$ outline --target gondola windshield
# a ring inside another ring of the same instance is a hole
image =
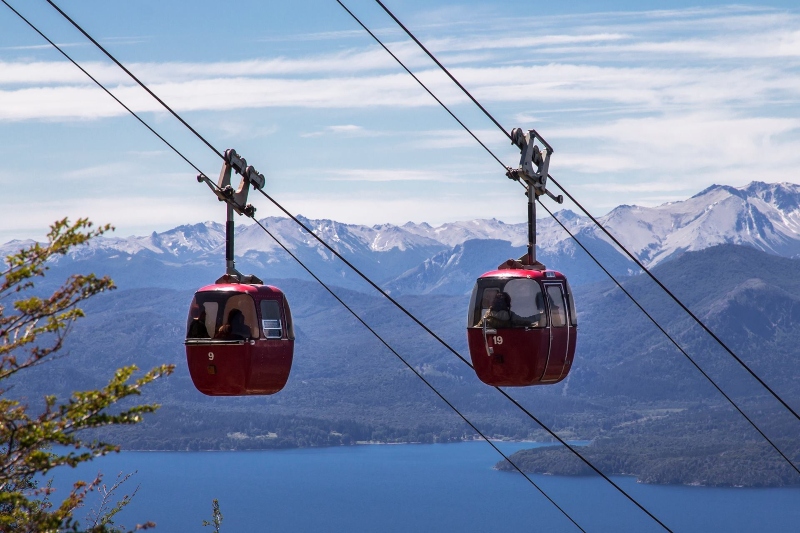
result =
[[[187,339],[242,340],[259,337],[260,333],[255,304],[252,297],[246,294],[231,292],[197,292],[192,302],[187,324]],[[277,325],[280,329],[280,318]]]
[[[527,278],[483,278],[478,280],[473,292],[468,320],[468,327],[482,327],[485,321],[488,328],[542,328],[547,326],[547,315],[545,311],[544,299],[540,285],[537,281]]]

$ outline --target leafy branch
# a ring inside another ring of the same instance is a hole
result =
[[[73,392],[68,400],[60,402],[54,395],[45,396],[42,413],[30,414],[28,405],[7,397],[9,377],[46,361],[61,348],[74,322],[85,315],[78,304],[98,294],[115,288],[112,279],[91,274],[71,276],[48,296],[37,295],[36,280],[44,277],[52,261],[114,228],[108,225],[93,229],[89,219],[80,219],[73,224],[64,218],[51,226],[46,243],[36,243],[6,257],[5,268],[0,274],[0,511],[0,531],[79,531],[79,526],[73,517],[74,510],[82,505],[88,493],[97,490],[102,492],[101,506],[88,531],[120,531],[113,524],[113,517],[135,496],[136,490],[112,505],[110,498],[128,477],[119,480],[109,489],[101,483],[101,475],[91,482],[78,481],[59,505],[51,503],[52,487],[38,488],[34,478],[60,465],[74,466],[119,449],[118,445],[94,439],[82,439],[85,430],[140,423],[145,415],[155,412],[160,406],[153,403],[113,409],[126,399],[141,396],[143,387],[173,372],[173,365],[161,365],[134,379],[136,366],[119,368],[105,386],[97,390]],[[146,528],[153,524],[143,524],[136,529]],[[7,300],[15,298],[10,307]]]

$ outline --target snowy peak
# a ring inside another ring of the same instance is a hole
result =
[[[753,182],[744,187],[736,188],[728,186],[714,185],[685,201],[668,203],[657,207],[620,206],[599,220],[609,229],[646,264],[655,264],[684,251],[694,251],[725,243],[745,245],[778,255],[790,257],[800,256],[800,186],[787,183],[768,184],[761,182]]]
[[[527,228],[525,224],[516,224],[510,225],[496,219],[474,219],[474,220],[449,223],[434,228],[427,224],[409,226],[410,223],[405,225],[404,229],[417,235],[427,237],[442,244],[452,247],[473,239],[496,239],[509,241],[515,246],[527,244]]]
[[[646,265],[653,265],[678,256],[687,251],[696,251],[724,243],[744,245],[784,257],[800,257],[800,186],[794,184],[753,182],[743,187],[714,185],[686,200],[650,207],[621,205],[598,220]],[[307,227],[355,264],[372,270],[376,278],[388,282],[399,277],[427,290],[449,290],[488,265],[492,267],[527,245],[527,223],[508,224],[496,219],[477,219],[447,223],[436,227],[427,223],[383,224],[368,226],[297,216]],[[145,236],[98,238],[71,252],[67,260],[126,261],[133,269],[142,267],[133,257],[174,268],[189,266],[224,264],[225,229],[223,223],[205,222],[179,226],[170,230]],[[547,217],[537,221],[537,252],[557,262],[569,258],[580,260],[586,256],[568,235],[573,234],[595,254],[616,265],[617,271],[628,272],[631,265],[589,219],[567,210],[556,212],[559,222]],[[296,275],[296,265],[275,240],[258,226],[238,218],[236,228],[236,256],[249,268],[292,277]],[[268,217],[259,221],[290,251],[305,261],[323,261],[343,284],[347,282],[347,269],[313,237],[288,218]],[[0,247],[0,253],[5,256],[32,242],[12,241]]]
[[[154,233],[151,237],[152,243],[161,249],[176,256],[182,253],[200,253],[217,248],[224,245],[225,235],[224,225],[213,222],[206,222],[190,225],[183,225],[159,234]]]

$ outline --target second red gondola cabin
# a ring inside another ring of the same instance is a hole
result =
[[[478,279],[472,293],[468,314],[467,332],[470,355],[476,373],[481,381],[492,386],[525,386],[557,383],[566,377],[571,367],[576,345],[577,321],[572,293],[566,278],[560,272],[549,270],[511,269],[489,271]]]

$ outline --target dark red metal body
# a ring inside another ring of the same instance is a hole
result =
[[[284,294],[277,288],[265,285],[231,284],[207,285],[197,291],[195,298],[204,293],[229,293],[233,295],[247,294],[254,300],[258,324],[263,324],[261,301],[270,300],[278,302],[281,315],[281,338],[267,338],[263,329],[259,328],[259,335],[245,340],[186,339],[186,355],[191,378],[196,388],[204,394],[214,396],[267,395],[276,393],[284,387],[288,379],[293,359],[294,338],[291,314]]]
[[[495,386],[522,386],[554,384],[566,378],[571,368],[576,346],[577,326],[573,300],[565,277],[559,271],[515,270],[506,269],[488,272],[479,278],[475,288],[470,306],[467,333],[470,355],[476,374],[483,383]],[[539,327],[509,327],[485,328],[477,324],[482,305],[480,291],[482,286],[488,287],[487,283],[502,287],[502,283],[513,279],[530,279],[538,283],[543,295],[552,294],[554,298],[544,297],[546,318],[546,325]],[[560,292],[562,299],[562,309],[555,306]]]

